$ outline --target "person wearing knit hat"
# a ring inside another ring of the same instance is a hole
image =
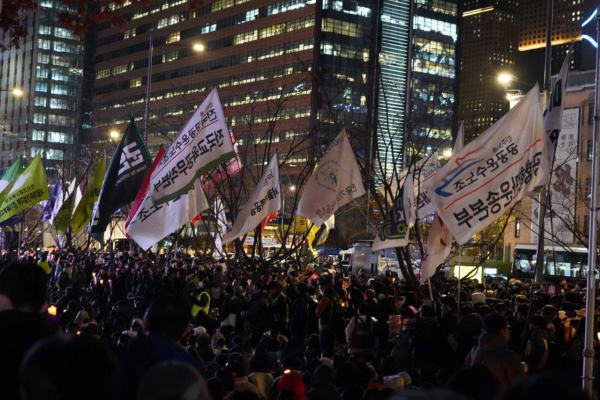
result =
[[[472,295],[472,302],[473,304],[480,303],[486,303],[485,296],[485,294],[480,292],[474,292]]]
[[[259,347],[255,352],[251,360],[251,369],[252,373],[248,376],[252,380],[263,397],[268,398],[268,396],[271,391],[272,386],[275,380],[270,372],[273,370],[275,363],[273,359],[263,347]]]
[[[260,392],[254,384],[249,381],[248,376],[250,369],[250,359],[239,353],[232,353],[226,365],[226,370],[234,377],[234,391],[243,392],[248,390],[259,396],[261,396]]]
[[[138,400],[168,400],[176,398],[182,400],[206,400],[210,399],[205,381],[202,377],[191,365],[180,362],[165,362],[150,369],[144,377],[141,382],[138,394]]]
[[[298,400],[307,400],[306,394],[306,389],[303,382],[300,374],[296,371],[291,371],[283,374],[279,380],[277,387],[279,393],[287,390],[293,392]]]

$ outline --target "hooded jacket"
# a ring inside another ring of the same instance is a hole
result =
[[[484,332],[479,336],[478,345],[473,348],[467,357],[465,363],[467,367],[478,365],[484,365],[496,378],[503,387],[514,386],[526,375],[520,362],[520,358],[518,354],[508,349],[508,345],[505,339],[502,335],[488,332]]]

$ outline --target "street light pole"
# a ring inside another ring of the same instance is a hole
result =
[[[586,296],[586,313],[585,338],[583,356],[584,358],[582,383],[583,389],[591,399],[592,399],[594,359],[594,346],[595,294],[596,279],[595,274],[597,263],[597,227],[598,205],[599,165],[600,159],[599,154],[600,126],[600,52],[597,48],[596,59],[595,88],[595,100],[594,133],[592,143],[592,195],[590,207],[589,241],[587,287]],[[596,16],[597,32],[597,40],[600,40],[600,18]]]
[[[537,255],[535,271],[535,284],[542,284],[544,269],[544,240],[545,220],[547,201],[547,191],[545,185],[541,189],[539,196],[538,234],[537,239]],[[546,35],[545,65],[544,76],[544,95],[545,99],[544,106],[546,106],[550,98],[551,84],[551,68],[552,46],[553,5],[553,0],[548,0]]]
[[[147,143],[147,134],[149,118],[149,107],[150,99],[151,83],[152,69],[153,47],[153,36],[150,31],[149,38],[148,61],[147,72],[146,95],[145,113],[144,124],[144,133],[143,138],[145,143]]]

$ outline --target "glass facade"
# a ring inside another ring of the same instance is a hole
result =
[[[406,104],[407,74],[409,65],[408,58],[410,14],[410,0],[383,0],[381,16],[381,29],[382,33],[379,60],[379,70],[381,78],[378,83],[377,134],[378,157],[382,165],[383,173],[386,177],[403,168]]]
[[[38,11],[29,15],[29,33],[19,49],[13,48],[0,53],[0,86],[4,89],[11,87],[20,88],[25,94],[19,99],[11,93],[3,92],[0,101],[0,108],[4,116],[4,132],[1,151],[0,170],[5,171],[18,155],[29,158],[39,153],[47,160],[68,161],[73,158],[73,145],[90,129],[88,120],[91,107],[91,89],[93,74],[93,34],[89,34],[82,38],[73,37],[70,32],[56,22],[58,13],[64,11],[74,11],[60,1],[56,0],[46,0],[41,2]],[[58,168],[54,163],[48,163],[47,169]]]
[[[370,49],[373,37],[373,26],[372,22],[373,8],[373,1],[357,1],[323,0],[321,24],[319,39],[319,53],[315,69],[319,72],[318,97],[313,103],[321,136],[315,138],[318,142],[317,151],[324,151],[331,140],[345,127],[354,143],[358,158],[364,159],[367,155],[368,133],[368,117],[367,96],[372,90],[369,73],[371,67],[370,58]]]
[[[456,71],[457,11],[457,0],[416,0],[416,14],[414,18],[412,74],[412,112],[411,119],[413,148],[407,150],[408,155],[422,157],[426,156],[437,150],[443,150],[453,147],[451,142],[455,100],[454,87]]]

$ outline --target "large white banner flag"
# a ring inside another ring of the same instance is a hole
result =
[[[566,88],[570,64],[571,54],[573,50],[572,45],[564,61],[545,109],[543,121],[545,130],[547,135],[546,143],[549,165],[552,166],[559,136],[561,130],[563,125],[563,116],[564,104],[566,96]]]
[[[159,205],[155,204],[152,200],[152,188],[151,186],[136,214],[131,221],[127,229],[127,234],[137,242],[142,249],[146,250],[170,234],[188,223],[200,213],[209,208],[209,205],[199,180],[196,180],[193,190],[175,199]]]
[[[316,169],[310,177],[301,197],[298,206],[297,215],[302,216],[310,220],[319,227],[327,220],[342,206],[366,193],[356,159],[346,132],[342,130],[327,149]]]
[[[243,206],[234,223],[231,230],[223,236],[223,244],[228,243],[246,234],[261,224],[262,220],[270,214],[281,209],[281,195],[277,153],[275,153],[268,165],[258,185],[254,190],[247,203]]]
[[[413,226],[415,221],[414,198],[414,187],[411,181],[405,180],[405,184],[402,187],[390,210],[387,215],[386,222],[382,224],[380,231],[375,239],[372,248],[373,251],[390,248],[402,247],[408,245],[409,237],[409,228]]]
[[[436,270],[439,265],[445,262],[451,251],[452,245],[452,235],[436,212],[424,251],[424,256],[421,265],[420,279],[421,283],[425,283],[430,277],[434,275]],[[464,141],[464,123],[461,123],[454,145],[453,154],[460,152],[462,150]]]
[[[422,218],[434,213],[434,208],[428,196],[427,191],[432,178],[440,169],[438,153],[434,153],[416,163],[415,167],[412,171],[416,208],[416,213],[418,218]],[[399,192],[398,185],[402,186],[409,170],[405,169],[400,172],[397,178],[390,178],[391,192],[393,196],[397,196]],[[385,189],[382,184],[379,188],[380,193],[385,197]],[[387,202],[393,203],[394,198],[390,197]]]
[[[434,177],[429,187],[429,195],[437,212],[459,244],[466,244],[474,234],[479,232],[500,217],[526,194],[531,192],[534,188],[547,184],[549,175],[548,159],[546,156],[545,133],[542,121],[542,107],[539,90],[537,84],[514,108],[487,130],[457,153],[453,154],[449,161]]]
[[[155,204],[161,204],[179,197],[189,191],[195,184],[195,180],[203,174],[216,167],[222,162],[226,161],[236,156],[233,143],[227,127],[221,103],[216,89],[213,89],[208,96],[184,126],[177,137],[171,144],[151,177],[152,197]]]

